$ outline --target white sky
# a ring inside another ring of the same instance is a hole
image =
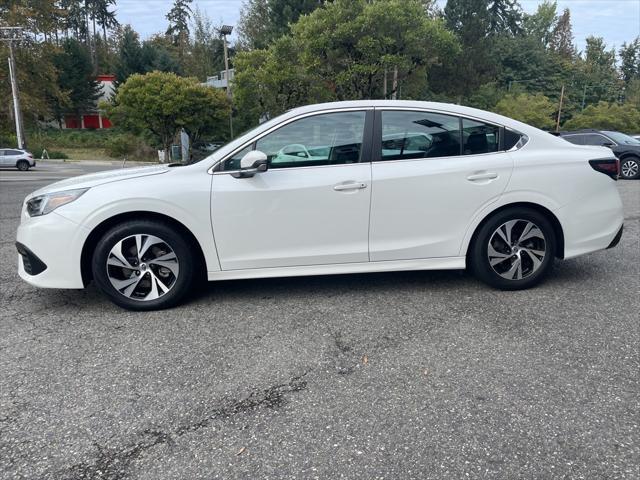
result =
[[[640,0],[558,0],[558,12],[568,7],[571,11],[575,41],[579,49],[583,48],[586,39],[589,35],[602,36],[609,47],[615,46],[617,50],[623,42],[632,40],[640,34]],[[172,4],[172,0],[117,0],[117,17],[122,24],[129,23],[145,38],[155,33],[166,31],[167,24],[165,16]],[[242,0],[195,0],[194,5],[204,12],[216,23],[237,24]],[[519,0],[525,12],[531,13],[535,11],[541,0]],[[447,0],[438,0],[442,6]]]

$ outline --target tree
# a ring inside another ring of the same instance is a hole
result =
[[[556,12],[557,8],[557,4],[556,0],[552,1],[546,0],[539,5],[535,14],[529,15],[524,15],[523,20],[523,28],[526,35],[534,38],[542,44],[546,49],[551,41],[555,27],[557,23],[558,19]]]
[[[138,35],[130,25],[126,25],[122,31],[118,47],[115,71],[117,84],[122,84],[129,76],[135,73],[143,73],[142,55],[141,46]]]
[[[166,16],[169,23],[166,33],[169,36],[173,38],[174,45],[178,46],[182,55],[183,50],[189,39],[189,21],[192,11],[190,7],[192,0],[174,0],[173,6]]]
[[[180,77],[172,73],[152,72],[144,75],[134,73],[119,89],[113,103],[105,106],[108,115],[114,124],[133,133],[146,136],[154,146],[167,152],[181,128],[185,129],[194,142],[203,135],[213,134],[225,124],[230,108],[224,92],[201,85],[196,79]]]
[[[387,72],[387,95],[391,96],[394,91],[394,83],[406,86],[404,92],[411,94],[410,86],[413,80],[420,78],[421,89],[425,85],[427,71],[444,56],[456,54],[458,46],[454,36],[445,29],[442,22],[429,18],[420,0],[378,0],[370,3],[365,0],[336,0],[302,18],[292,27],[291,36],[280,37],[268,50],[258,50],[238,54],[236,60],[235,91],[240,110],[252,110],[254,122],[263,116],[273,116],[289,108],[324,99],[349,100],[383,97],[385,72]],[[386,21],[391,17],[395,22]]]
[[[640,36],[633,41],[627,44],[625,41],[619,51],[619,55],[621,62],[620,69],[623,81],[627,86],[632,80],[640,78]]]
[[[84,112],[95,109],[97,100],[100,95],[100,86],[95,78],[90,54],[83,44],[74,39],[68,39],[63,44],[62,51],[54,56],[53,62],[58,72],[58,87],[68,94],[68,104],[54,103],[53,108],[56,117],[59,121],[64,113],[72,113],[78,117],[78,123],[80,123],[80,115]]]
[[[551,49],[566,59],[572,59],[576,54],[576,49],[573,43],[572,24],[571,26],[570,9],[565,8],[561,16],[557,20],[550,39],[550,45]]]
[[[578,114],[564,124],[564,128],[569,129],[574,129],[591,128],[607,130],[614,130],[631,133],[640,132],[640,111],[637,106],[630,104],[621,105],[617,104],[610,104],[606,102],[600,102],[596,105],[590,105],[582,112]]]
[[[493,110],[498,113],[542,129],[549,129],[553,128],[554,124],[552,117],[556,110],[555,104],[547,97],[541,94],[530,95],[525,93],[515,95],[509,94],[503,97],[497,104]]]
[[[219,35],[218,30],[207,15],[198,9],[193,13],[191,29],[192,33],[192,40],[189,51],[189,55],[184,59],[184,73],[188,76],[193,76],[205,81],[208,76],[220,71],[224,68],[224,51],[223,42]]]
[[[241,11],[241,16],[239,24],[239,44],[246,49],[266,48],[280,37],[290,32],[290,25],[296,23],[301,16],[308,14],[325,4],[327,0],[246,0],[243,4]]]

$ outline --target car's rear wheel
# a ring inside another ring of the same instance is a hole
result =
[[[509,208],[496,214],[482,225],[476,235],[469,251],[469,265],[477,277],[491,286],[505,290],[516,290],[530,288],[539,283],[548,273],[552,267],[556,249],[556,236],[552,225],[544,215],[532,209]]]
[[[25,160],[19,160],[16,165],[17,169],[21,171],[25,171],[29,170],[30,166],[29,162]]]
[[[623,159],[620,163],[620,169],[621,177],[625,179],[636,179],[640,177],[640,159],[633,157]]]
[[[172,307],[181,301],[190,291],[196,269],[192,245],[168,225],[160,222],[144,220],[126,222],[116,226],[107,232],[98,243],[93,255],[92,266],[94,280],[99,288],[116,304],[129,310],[152,310]]]

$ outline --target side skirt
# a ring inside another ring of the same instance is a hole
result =
[[[301,266],[221,271],[208,272],[208,281],[242,279],[285,277],[365,273],[378,272],[423,270],[448,270],[465,269],[466,263],[465,257],[447,257],[441,258],[389,261],[358,263]]]

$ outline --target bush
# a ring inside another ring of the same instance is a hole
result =
[[[48,157],[51,159],[67,159],[70,157],[63,152],[52,150],[47,150]],[[29,150],[36,159],[41,159],[43,152],[44,148],[41,146],[37,146],[32,148],[29,148]]]
[[[129,134],[120,134],[115,136],[114,136],[106,143],[105,148],[107,153],[110,157],[119,158],[127,157],[127,158],[135,160],[148,160],[155,159],[156,155],[155,149],[150,147],[139,137]]]
[[[12,133],[4,132],[0,132],[0,147],[16,147],[17,145],[17,137]]]

